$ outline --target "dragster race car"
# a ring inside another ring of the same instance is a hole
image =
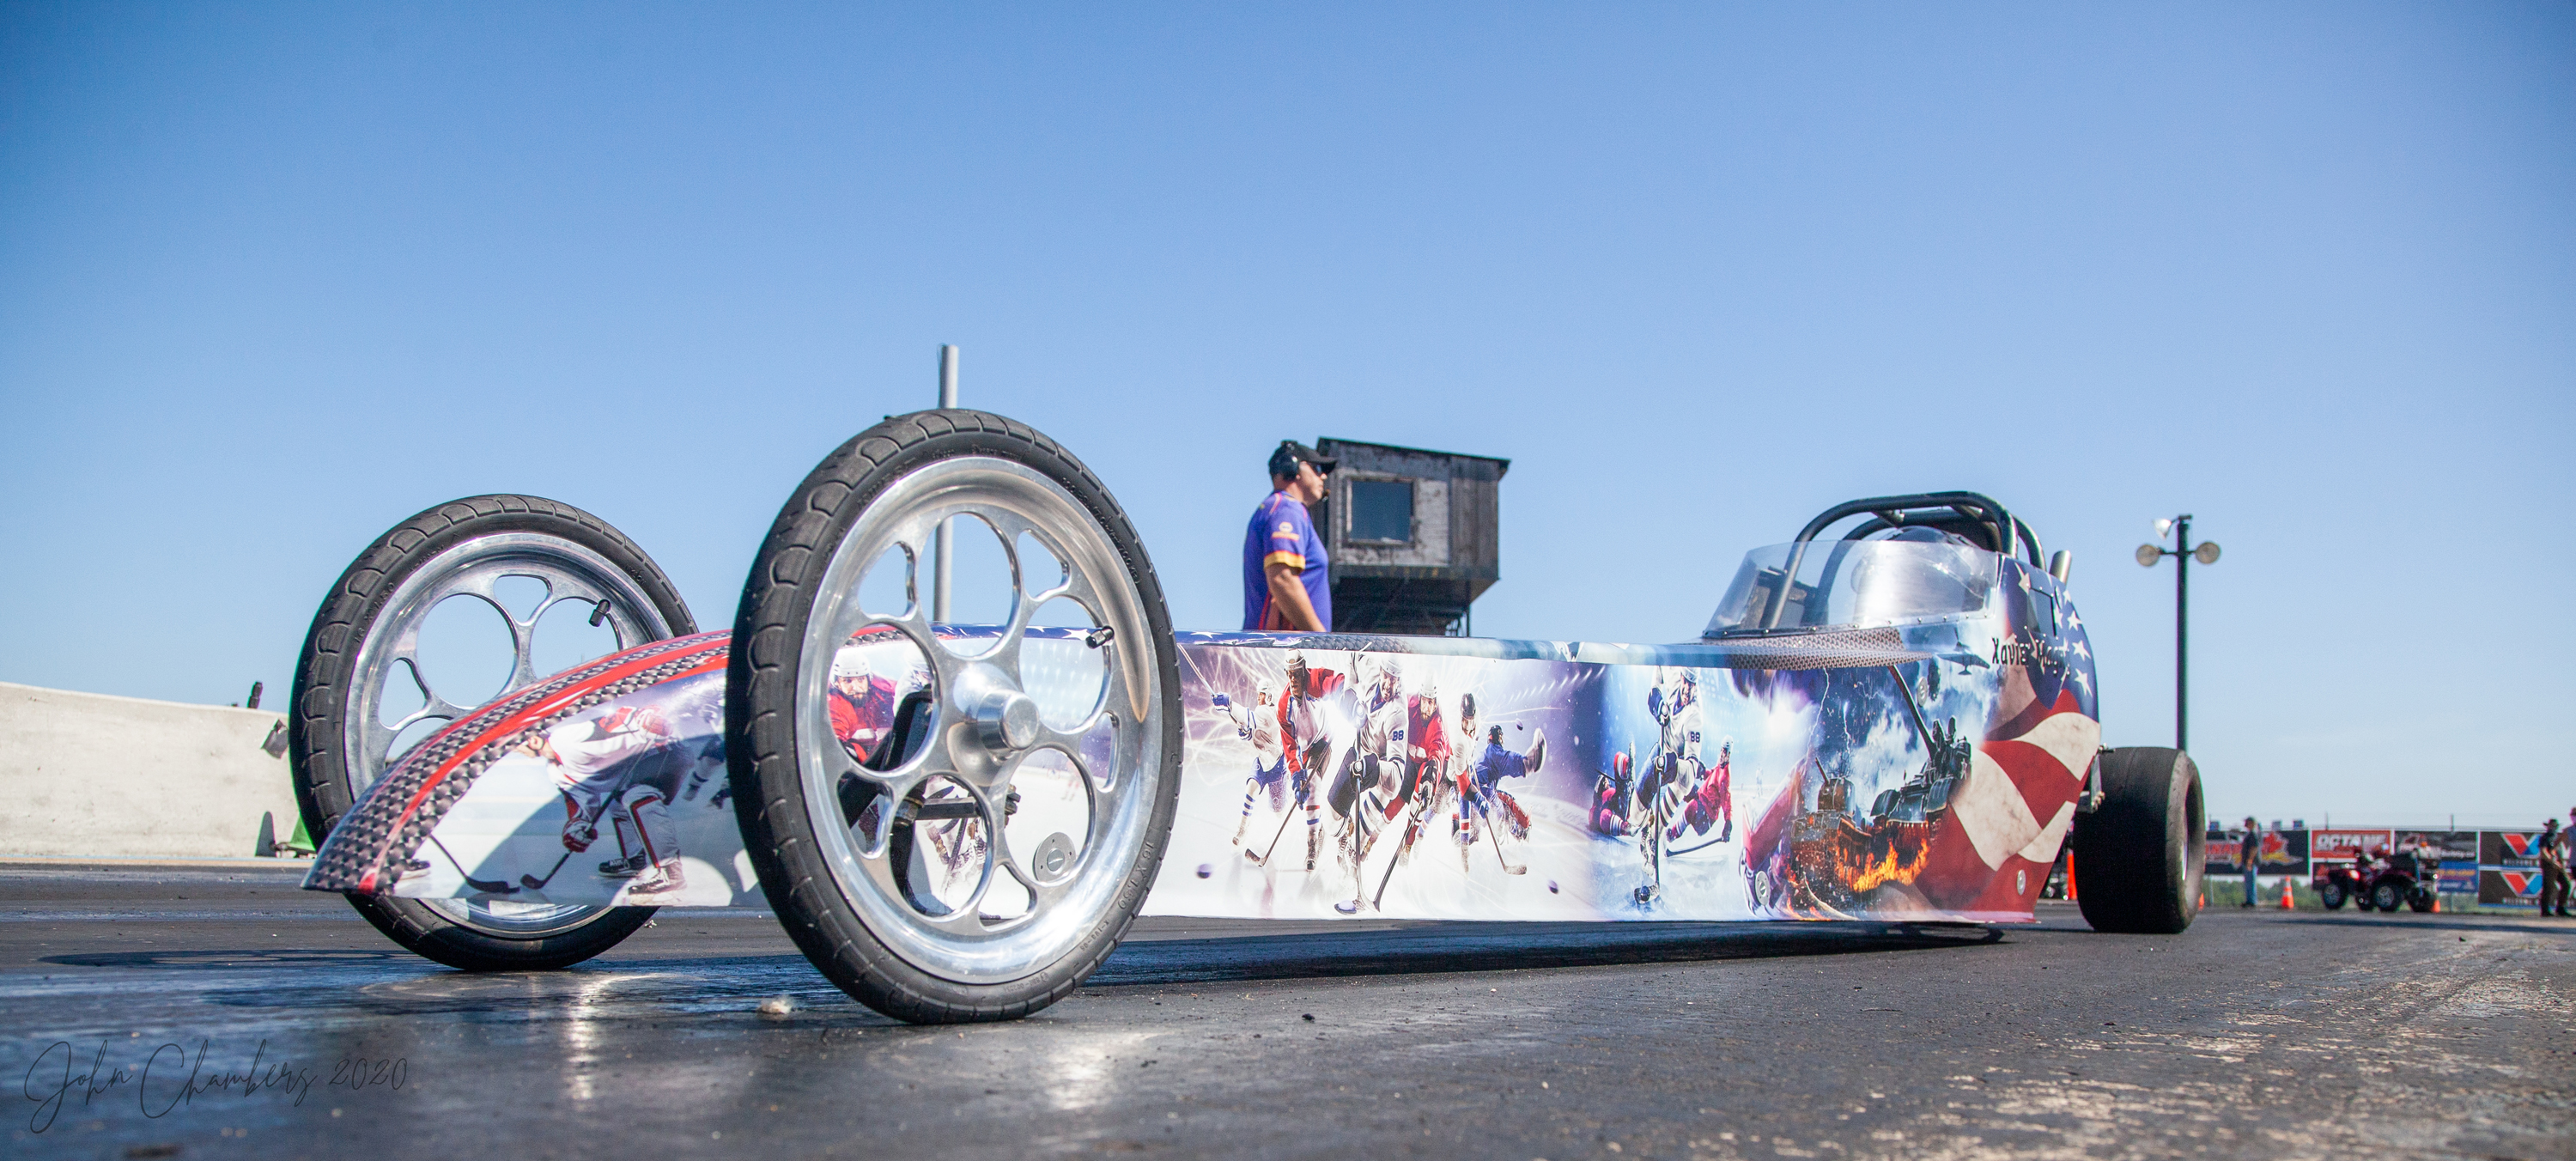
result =
[[[1699,638],[1666,645],[1285,633],[1175,633],[1145,548],[1108,490],[1071,454],[1022,423],[949,408],[890,418],[832,451],[787,500],[754,560],[730,631],[705,633],[647,555],[595,516],[531,496],[477,496],[422,511],[372,543],[329,590],[300,657],[288,734],[299,807],[322,843],[304,885],[338,893],[406,949],[467,971],[561,967],[603,952],[642,926],[657,905],[771,907],[811,961],[847,993],[885,1015],[921,1023],[1013,1019],[1061,999],[1104,961],[1136,915],[2021,924],[2070,840],[2085,918],[2101,931],[2180,932],[2195,918],[2204,852],[2198,770],[2177,750],[2100,747],[2093,657],[2066,585],[2069,565],[1996,501],[1967,491],[1875,498],[1828,508],[1786,544],[1750,552]],[[446,699],[423,644],[432,611],[448,600],[488,604],[507,620],[512,651],[501,692],[475,706]],[[997,538],[1012,581],[1003,624],[936,624],[922,597],[936,529]],[[548,676],[532,643],[542,623],[611,633],[615,649]]]

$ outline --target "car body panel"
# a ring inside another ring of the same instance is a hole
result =
[[[1990,597],[1976,612],[1915,623],[1715,638],[1670,645],[1316,634],[1178,633],[1185,737],[1178,814],[1146,913],[1271,918],[1581,919],[2027,921],[2073,814],[2099,739],[2092,661],[2081,623],[2055,577],[2000,557]],[[583,809],[582,773],[538,743],[641,731],[619,769],[657,784],[687,883],[648,902],[713,906],[763,904],[723,792],[721,701],[728,634],[711,633],[645,645],[582,665],[460,719],[399,759],[327,838],[305,885],[320,890],[560,904],[644,903],[598,864],[618,855],[617,807],[597,810],[600,836],[583,852],[566,848],[566,817]],[[1079,709],[1086,692],[1078,634],[1037,629],[1067,664],[1030,668],[1033,697]],[[854,641],[897,702],[921,683],[893,634]],[[1266,681],[1300,756],[1269,758],[1248,709]],[[1292,657],[1322,676],[1298,705],[1285,702]],[[964,641],[993,631],[959,626],[942,635]]]

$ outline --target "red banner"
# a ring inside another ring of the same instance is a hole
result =
[[[2310,858],[2316,861],[2349,862],[2363,850],[2383,856],[2393,850],[2394,834],[2392,830],[2323,829],[2310,831]]]

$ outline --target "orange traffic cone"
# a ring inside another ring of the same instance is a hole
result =
[[[2432,913],[2441,914],[2441,904],[2438,892],[2434,897],[2432,903]]]
[[[2282,887],[2280,907],[2285,910],[2295,910],[2293,895],[2293,882],[2284,878]]]

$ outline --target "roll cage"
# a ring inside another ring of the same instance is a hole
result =
[[[1730,629],[1719,629],[1713,621],[1711,635],[1776,632],[1788,607],[1805,604],[1791,593],[1805,593],[1831,587],[1843,553],[1837,551],[1827,565],[1827,577],[1813,586],[1798,580],[1811,544],[1830,527],[1853,516],[1869,517],[1840,537],[1843,542],[1858,542],[1887,531],[1923,529],[1949,534],[1969,546],[2006,558],[2023,556],[2035,570],[2053,573],[2036,533],[1991,497],[1969,491],[1945,491],[1857,499],[1833,506],[1809,521],[1787,547],[1785,566],[1778,569],[1778,584],[1785,589],[1762,603],[1766,606]],[[1747,571],[1761,573],[1752,557],[1748,557]],[[1762,578],[1755,574],[1750,581],[1759,587]],[[1728,615],[1722,606],[1720,620]]]
[[[1874,517],[1847,532],[1841,539],[1858,541],[1876,533],[1893,529],[1921,527],[1958,535],[1987,550],[2009,558],[2021,553],[2035,568],[2047,569],[2041,542],[2028,526],[1990,497],[1968,491],[1948,491],[1860,499],[1838,504],[1811,520],[1794,539],[1799,543],[1810,542],[1831,525],[1850,516],[1865,514]]]

